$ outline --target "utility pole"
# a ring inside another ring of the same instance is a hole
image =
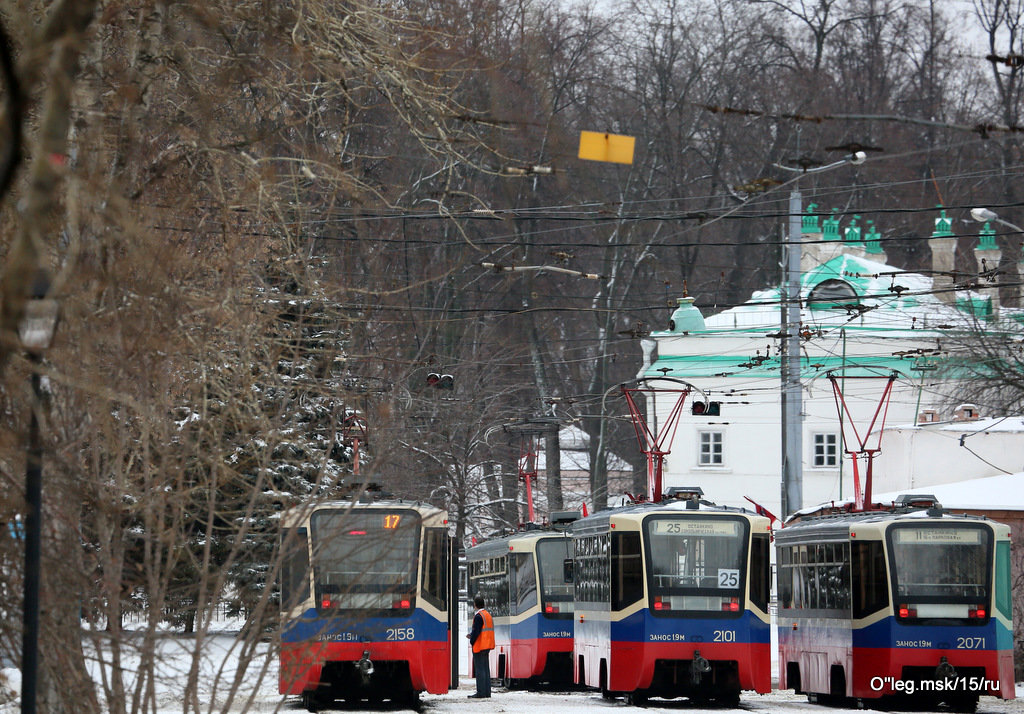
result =
[[[796,168],[774,164],[780,168],[801,173],[793,181],[789,202],[789,218],[784,260],[784,277],[781,295],[782,327],[784,352],[780,360],[781,394],[781,446],[782,456],[781,511],[783,519],[802,508],[802,461],[803,457],[802,436],[802,394],[800,352],[800,339],[801,307],[800,302],[802,197],[798,186],[802,175],[827,171],[847,164],[860,165],[867,159],[864,151],[856,151],[835,162],[823,166]]]
[[[801,320],[800,283],[802,194],[795,185],[789,197],[789,230],[785,248],[785,295],[782,301],[783,335],[784,352],[781,358],[781,440],[782,454],[781,511],[783,518],[802,507],[802,394],[800,356],[800,324]]]

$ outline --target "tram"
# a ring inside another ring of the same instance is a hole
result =
[[[510,687],[532,686],[544,683],[556,686],[572,684],[573,617],[572,542],[566,530],[567,525],[580,516],[577,512],[554,512],[552,516],[552,528],[531,527],[515,534],[476,545],[466,550],[470,598],[481,593],[493,618],[496,645],[490,656],[491,674],[507,682]]]
[[[452,540],[449,536],[446,512],[426,504],[398,501],[365,503],[338,501],[289,510],[281,516],[281,631],[279,693],[299,695],[308,710],[315,711],[340,698],[352,703],[364,699],[413,703],[421,692],[447,693],[452,676],[451,630],[456,616],[457,591],[451,584]]]
[[[723,705],[736,705],[741,689],[765,693],[771,690],[769,519],[740,508],[720,507],[701,499],[701,489],[672,489],[667,501],[638,504],[596,513],[573,524],[575,636],[574,663],[575,682],[600,689],[606,697],[621,695],[639,705],[651,697],[687,697],[696,702],[713,700]]]
[[[931,496],[902,496],[889,508],[802,517],[776,532],[778,575],[779,687],[807,694],[812,701],[830,697],[877,701],[883,697],[913,696],[916,706],[944,703],[959,711],[974,711],[980,694],[1014,699],[1009,527],[985,518],[951,515]]]

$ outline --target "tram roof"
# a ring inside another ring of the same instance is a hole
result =
[[[795,539],[816,541],[830,536],[846,538],[849,534],[849,527],[861,524],[876,524],[889,522],[921,520],[955,522],[996,522],[986,517],[982,516],[952,513],[943,509],[940,516],[931,509],[919,508],[890,510],[892,509],[819,515],[803,516],[797,521],[788,524],[775,532],[776,541]]]
[[[607,529],[611,518],[617,516],[623,516],[645,515],[655,512],[684,513],[692,515],[719,514],[726,514],[756,516],[754,512],[741,507],[719,505],[703,500],[699,501],[699,508],[693,508],[693,501],[677,500],[656,502],[643,502],[600,511],[592,515],[572,523],[571,530],[574,535],[584,535],[597,532],[602,532]]]
[[[564,529],[544,528],[532,528],[482,542],[467,549],[466,554],[468,560],[474,560],[499,556],[509,552],[509,546],[512,541],[534,538],[533,539],[556,537],[566,537],[570,534]]]
[[[350,499],[334,499],[298,505],[282,511],[281,516],[294,516],[311,513],[317,510],[329,509],[346,510],[400,508],[413,509],[427,515],[442,514],[448,514],[445,510],[431,504],[420,501],[412,501],[400,499],[393,499],[366,501],[354,501]]]

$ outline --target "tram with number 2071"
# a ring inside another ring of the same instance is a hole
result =
[[[701,499],[701,489],[674,489],[677,500],[638,504],[596,513],[573,524],[574,557],[575,663],[576,682],[601,689],[604,696],[624,695],[636,704],[650,697],[688,697],[694,701],[714,700],[723,705],[735,705],[742,689],[765,693],[771,690],[769,519],[740,508],[720,507]]]
[[[493,676],[504,680],[512,687],[545,683],[559,685],[572,684],[573,617],[572,540],[565,531],[569,524],[580,516],[578,512],[555,512],[551,514],[552,529],[531,526],[514,534],[475,545],[466,551],[470,598],[478,593],[483,596],[494,623],[495,646],[490,655],[490,670]]]
[[[890,508],[801,517],[776,532],[780,688],[806,693],[812,701],[827,697],[865,700],[912,695],[916,705],[944,703],[960,711],[974,711],[980,694],[1014,699],[1009,526],[979,517],[950,515],[930,496],[903,496]]]
[[[289,510],[281,516],[281,605],[280,694],[299,694],[308,710],[315,711],[340,698],[352,703],[363,699],[414,702],[420,692],[447,693],[452,673],[451,627],[457,610],[457,590],[451,587],[452,544],[446,512],[426,504],[397,501],[368,503],[337,501]]]

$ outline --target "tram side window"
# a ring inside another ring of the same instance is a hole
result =
[[[617,533],[612,536],[611,545],[612,551],[611,574],[611,608],[619,611],[643,597],[643,577],[640,532]]]
[[[523,614],[537,605],[537,582],[532,555],[527,553],[517,553],[509,556],[511,569],[510,582],[512,587],[511,608],[511,615]]]
[[[447,601],[447,558],[448,554],[447,543],[447,535],[444,529],[432,529],[425,529],[422,569],[422,592],[427,601],[443,610]]]
[[[768,602],[770,595],[770,569],[769,538],[767,533],[753,536],[752,542],[750,582],[750,597],[751,603],[763,612],[768,612]]]
[[[507,616],[509,612],[509,580],[505,557],[489,558],[471,562],[469,566],[469,593],[470,600],[477,594],[483,596],[487,610],[495,617]]]
[[[848,614],[851,606],[849,549],[847,543],[817,543],[781,548],[778,575],[780,605],[786,609],[811,610],[830,610]],[[755,592],[752,585],[752,599]]]
[[[887,576],[883,545],[882,541],[856,541],[852,544],[853,602],[853,618],[862,618],[887,606],[889,601],[889,584]]]
[[[997,610],[1007,618],[1012,618],[1011,566],[1010,545],[1008,541],[999,541],[996,545],[996,561],[995,600]]]
[[[779,608],[788,609],[793,607],[793,570],[791,561],[792,557],[793,548],[787,547],[778,549],[777,577],[777,581]]]
[[[575,600],[582,607],[593,609],[607,609],[610,598],[609,535],[580,537],[575,540],[575,572],[574,576]]]
[[[310,566],[308,550],[308,534],[305,528],[285,529],[281,534],[282,563],[281,586],[281,611],[287,611],[303,602],[309,598],[310,584]]]

